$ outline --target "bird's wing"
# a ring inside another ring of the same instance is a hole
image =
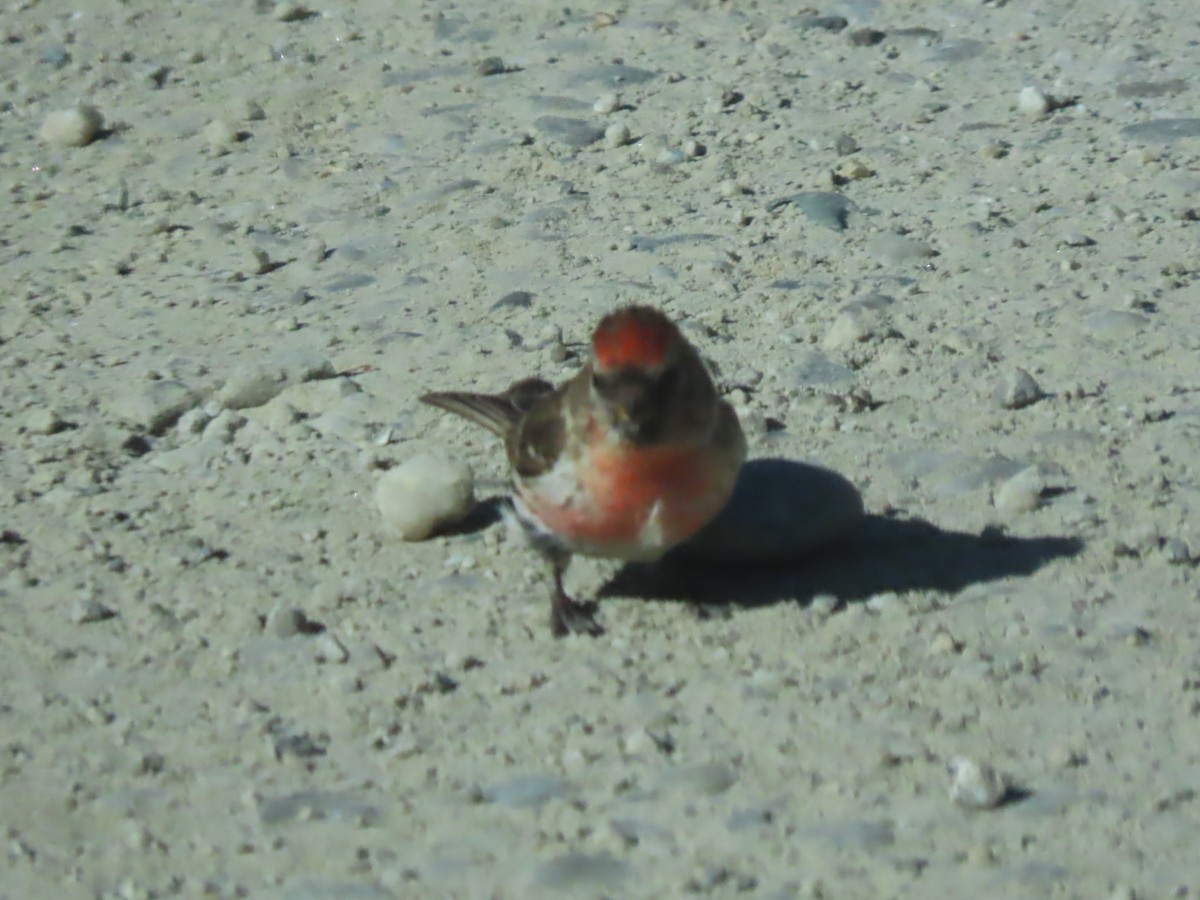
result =
[[[536,477],[552,468],[561,454],[567,431],[562,401],[565,388],[556,389],[544,382],[534,385],[519,381],[508,393],[518,392],[525,409],[515,427],[507,435],[506,448],[510,464],[519,478]]]
[[[529,408],[540,395],[553,392],[553,388],[548,382],[532,378],[517,382],[502,394],[494,395],[466,392],[434,392],[423,395],[420,399],[424,403],[458,415],[486,428],[499,436],[506,438]]]

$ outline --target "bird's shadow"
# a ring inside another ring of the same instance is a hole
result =
[[[831,595],[841,602],[861,601],[881,593],[926,590],[954,594],[974,584],[1031,574],[1052,561],[1077,555],[1085,546],[1079,538],[1058,536],[1012,537],[992,528],[977,534],[944,530],[924,520],[867,515],[842,538],[792,559],[767,563],[706,563],[693,559],[626,564],[601,588],[600,597],[627,597],[749,607],[788,601],[806,604],[818,595]]]
[[[841,602],[854,602],[885,592],[928,590],[954,594],[975,583],[1031,574],[1054,559],[1077,555],[1084,545],[1078,538],[1057,536],[1014,538],[993,526],[977,534],[948,531],[922,520],[889,515],[864,515],[862,496],[851,482],[836,472],[809,463],[784,459],[755,459],[743,466],[732,498],[720,515],[695,537],[655,564],[627,564],[601,589],[600,596],[688,600],[712,609],[715,605],[756,606],[786,601],[806,603],[819,595],[831,595]]]
[[[1056,559],[1074,557],[1084,548],[1081,539],[1065,536],[1013,537],[993,525],[978,534],[945,530],[927,521],[893,515],[864,515],[861,495],[850,481],[833,471],[804,462],[782,459],[755,459],[743,465],[730,503],[705,529],[656,563],[627,563],[601,589],[598,597],[624,597],[692,602],[709,611],[728,606],[754,607],[786,601],[806,604],[819,595],[831,595],[843,603],[861,601],[881,593],[925,590],[954,594],[974,584],[1031,574]],[[503,517],[508,498],[492,497],[480,502],[450,533],[477,532]]]

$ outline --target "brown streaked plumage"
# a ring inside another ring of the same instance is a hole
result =
[[[557,387],[539,379],[524,379],[499,395],[436,391],[420,400],[475,422],[503,437],[514,480],[514,509],[535,547],[550,561],[553,579],[551,625],[556,636],[574,632],[597,635],[604,631],[594,617],[595,603],[577,603],[566,594],[561,580],[571,556],[576,553],[607,558],[653,560],[688,538],[711,520],[728,501],[747,448],[734,410],[720,397],[699,355],[665,314],[645,306],[627,306],[604,317],[593,333],[591,357],[574,377]]]

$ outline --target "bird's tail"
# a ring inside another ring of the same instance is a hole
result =
[[[506,435],[520,418],[523,411],[504,395],[492,395],[463,392],[432,392],[424,395],[420,398],[421,402],[461,416],[485,428],[502,437]]]

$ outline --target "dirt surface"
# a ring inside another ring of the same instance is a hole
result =
[[[838,897],[1176,897],[1200,894],[1200,596],[1200,223],[1200,18],[1191,2],[846,2],[808,11],[787,3],[645,2],[598,10],[555,3],[183,3],[8,0],[0,14],[0,825],[0,897]],[[387,534],[371,496],[382,470],[427,450],[471,463],[483,495],[504,491],[503,454],[488,434],[416,403],[425,389],[500,389],[519,376],[569,377],[593,322],[624,301],[662,306],[706,354],[742,415],[754,456],[810,461],[840,472],[862,491],[868,519],[840,544],[788,564],[669,579],[585,560],[569,573],[574,591],[602,593],[603,639],[549,639],[541,565],[499,525],[409,545]]]

